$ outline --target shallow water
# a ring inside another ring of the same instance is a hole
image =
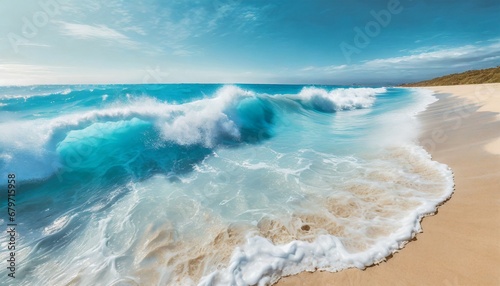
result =
[[[316,269],[335,271],[350,267],[362,268],[384,259],[420,230],[419,220],[451,195],[453,183],[451,170],[435,161],[415,143],[419,124],[413,116],[435,100],[432,95],[416,90],[393,88],[364,88],[261,85],[223,86],[219,85],[111,85],[105,86],[0,87],[0,176],[15,173],[18,179],[17,209],[19,266],[16,280],[21,285],[266,285],[285,275]],[[6,213],[6,193],[1,193],[1,212]],[[6,252],[6,236],[1,236],[2,253]]]

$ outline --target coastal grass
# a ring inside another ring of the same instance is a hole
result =
[[[479,70],[470,70],[462,73],[452,74],[424,81],[413,83],[408,83],[400,86],[407,87],[414,87],[437,86],[464,85],[476,84],[491,83],[500,83],[500,66],[492,68]]]

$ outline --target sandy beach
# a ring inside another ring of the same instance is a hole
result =
[[[500,213],[500,84],[427,87],[437,93],[439,100],[431,105],[426,111],[419,115],[422,125],[420,142],[432,155],[434,160],[444,163],[451,167],[455,176],[455,192],[451,199],[440,207],[436,215],[424,218],[422,224],[423,232],[418,234],[415,239],[386,261],[363,270],[351,269],[335,273],[318,272],[314,273],[306,273],[282,279],[277,285],[447,285],[500,285]]]

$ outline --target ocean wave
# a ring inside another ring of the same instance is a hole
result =
[[[283,276],[317,269],[336,271],[351,267],[363,268],[380,261],[400,248],[420,230],[420,219],[435,210],[453,191],[452,173],[446,166],[432,161],[429,154],[416,144],[414,114],[424,109],[435,98],[425,93],[412,93],[405,89],[300,88],[255,86],[250,90],[235,86],[223,86],[210,96],[168,101],[116,87],[123,92],[117,95],[105,90],[91,94],[91,102],[81,107],[83,95],[58,96],[69,102],[55,106],[42,99],[27,102],[43,114],[39,117],[31,116],[31,110],[19,112],[18,118],[0,122],[4,137],[0,137],[0,170],[14,172],[19,181],[43,177],[47,180],[23,184],[19,197],[24,210],[19,215],[22,247],[19,252],[28,271],[19,271],[19,285],[41,284],[46,285],[81,284],[184,285],[268,285]],[[394,121],[410,132],[394,132]],[[254,91],[259,89],[277,91],[273,95]],[[68,108],[47,113],[43,112],[60,106]],[[0,237],[0,244],[6,243],[6,237]],[[104,102],[100,96],[111,94]]]
[[[310,209],[304,212],[295,212],[285,218],[275,219],[263,218],[252,231],[248,231],[244,243],[235,249],[226,268],[215,271],[203,277],[197,285],[269,285],[278,281],[281,277],[297,274],[304,271],[325,271],[336,272],[349,268],[357,268],[362,269],[385,260],[388,256],[399,250],[418,233],[422,231],[420,223],[423,217],[435,213],[437,206],[450,197],[454,190],[453,173],[447,166],[431,160],[430,156],[423,148],[413,145],[409,145],[387,151],[383,159],[370,162],[361,168],[359,164],[356,168],[364,170],[353,178],[351,182],[344,185],[344,189],[334,191],[314,203],[314,210]]]
[[[58,95],[68,95],[74,90],[70,88],[46,87],[40,87],[38,88],[32,87],[30,91],[26,91],[26,89],[22,87],[0,87],[1,94],[0,95],[0,100],[23,99],[25,100],[36,97],[44,97]]]
[[[11,162],[20,162],[18,166],[8,165],[18,171],[27,179],[42,179],[62,168],[71,166],[71,170],[77,170],[76,165],[89,169],[85,164],[80,164],[83,159],[89,162],[100,162],[114,152],[105,151],[110,147],[128,150],[140,149],[157,150],[157,157],[161,158],[159,151],[171,154],[182,150],[205,156],[206,150],[217,147],[261,142],[274,136],[275,121],[287,115],[283,102],[289,100],[289,104],[298,103],[304,108],[324,112],[334,112],[345,110],[371,107],[377,94],[385,92],[385,88],[356,88],[327,90],[319,88],[305,87],[298,94],[280,95],[270,95],[260,94],[234,86],[224,86],[215,92],[214,96],[182,104],[171,104],[148,96],[131,97],[126,101],[113,101],[103,108],[94,110],[60,115],[54,118],[8,121],[0,124],[4,136],[0,140],[0,145],[3,150],[0,159],[7,156],[17,158]],[[97,150],[101,157],[89,157],[84,149]],[[33,168],[25,168],[24,161],[31,161]],[[131,157],[122,154],[122,161],[130,161]],[[119,138],[120,143],[110,144],[113,138]],[[160,170],[167,169],[162,161]],[[59,94],[67,94],[70,90],[66,89]],[[126,146],[127,142],[136,142],[132,145]],[[136,128],[139,121],[142,128]],[[185,163],[193,163],[190,159]]]
[[[293,99],[298,98],[301,103],[307,108],[311,108],[323,112],[334,112],[343,110],[347,110],[371,107],[376,99],[375,95],[387,92],[387,88],[350,88],[344,89],[344,88],[328,90],[322,88],[312,87],[306,87],[297,95],[290,96]]]

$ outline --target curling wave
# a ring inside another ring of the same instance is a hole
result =
[[[51,175],[63,168],[74,171],[80,168],[87,170],[111,159],[123,163],[128,171],[143,170],[143,164],[157,165],[149,169],[167,171],[184,170],[191,164],[204,158],[214,147],[248,143],[256,143],[271,138],[274,134],[275,121],[284,116],[284,107],[299,103],[301,108],[325,112],[332,112],[369,107],[374,103],[376,95],[385,92],[386,88],[357,88],[325,90],[320,88],[306,87],[299,93],[291,95],[270,95],[260,94],[234,86],[223,86],[212,97],[182,104],[171,104],[149,97],[132,98],[125,102],[115,102],[103,109],[63,114],[54,118],[44,118],[29,120],[8,121],[0,124],[4,137],[0,138],[0,145],[4,151],[0,155],[0,168],[7,165],[20,173],[24,179],[41,179]],[[15,164],[19,162],[32,161],[31,168]],[[153,158],[164,158],[167,153],[169,160],[157,160]],[[136,152],[124,152],[120,150],[139,150]],[[187,159],[181,161],[179,154]],[[3,167],[2,173],[8,172]]]

